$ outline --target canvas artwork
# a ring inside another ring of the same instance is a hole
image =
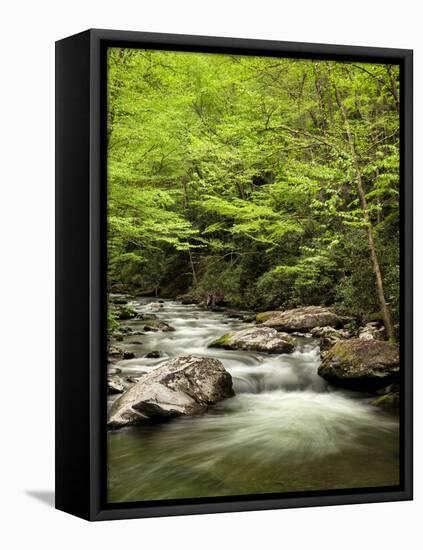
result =
[[[399,487],[401,474],[400,428],[401,388],[399,347],[400,333],[400,119],[401,97],[399,65],[378,63],[176,51],[112,46],[107,49],[107,289],[108,310],[107,419],[107,501],[111,504],[254,495],[316,494],[323,491]]]

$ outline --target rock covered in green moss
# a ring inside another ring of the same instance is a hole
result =
[[[333,384],[353,389],[371,392],[395,382],[399,379],[400,367],[399,348],[396,344],[375,340],[366,340],[355,338],[338,342],[326,353],[317,373]]]
[[[295,347],[295,339],[287,334],[279,333],[273,328],[253,326],[236,332],[231,332],[224,335],[210,344],[209,346],[233,350],[239,350],[254,351],[272,353],[288,353],[293,351]]]
[[[372,405],[379,407],[392,412],[398,412],[400,404],[400,394],[397,390],[396,392],[390,392],[384,395],[378,397],[372,401]]]
[[[268,320],[272,318],[281,314],[281,311],[265,311],[267,312],[262,312],[257,314],[255,319],[257,323],[263,323]]]

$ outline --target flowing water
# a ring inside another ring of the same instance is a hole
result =
[[[289,355],[268,355],[254,352],[230,351],[208,348],[209,343],[230,330],[245,327],[245,323],[223,314],[202,310],[193,305],[183,305],[174,301],[165,301],[162,308],[154,313],[176,329],[172,332],[151,332],[138,336],[127,336],[122,344],[124,348],[135,352],[139,358],[120,361],[117,365],[125,375],[135,376],[149,371],[170,357],[186,353],[220,359],[232,376],[236,395],[210,408],[206,414],[125,428],[108,432],[108,502],[119,502],[334,489],[390,486],[399,485],[399,428],[397,418],[379,410],[369,403],[372,397],[333,388],[316,374],[320,359],[317,342],[306,338],[299,339],[297,351]],[[139,312],[153,312],[147,300],[140,300],[132,303]],[[149,359],[142,356],[153,350],[160,350],[167,355],[159,359]],[[125,323],[135,329],[142,325],[142,321],[133,320]]]

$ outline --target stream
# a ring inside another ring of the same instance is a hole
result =
[[[397,417],[380,410],[370,404],[371,396],[334,388],[316,374],[320,359],[318,341],[299,337],[297,350],[293,354],[273,355],[243,351],[229,351],[207,347],[210,342],[231,330],[243,328],[246,324],[223,313],[204,310],[195,305],[183,305],[179,302],[165,300],[159,311],[149,305],[155,299],[139,299],[130,303],[139,313],[152,313],[175,328],[174,332],[150,332],[140,335],[127,336],[118,345],[136,354],[137,358],[116,362],[124,376],[136,376],[151,370],[170,357],[186,354],[214,357],[220,360],[232,376],[236,396],[218,403],[201,416],[175,418],[161,422],[151,422],[108,432],[108,502],[123,502],[320,490],[392,486],[399,484],[399,425]],[[151,350],[160,350],[166,356],[154,359],[142,357]],[[143,321],[134,319],[121,324],[140,330]],[[116,396],[109,396],[110,403]]]

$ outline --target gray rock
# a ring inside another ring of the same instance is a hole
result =
[[[154,332],[158,332],[160,331],[165,332],[172,331],[176,330],[167,323],[159,320],[153,320],[155,319],[151,320],[147,320],[144,322],[143,329],[146,332],[152,331]]]
[[[374,340],[372,339],[381,340],[386,340],[386,332],[384,327],[380,323],[376,322],[371,322],[362,327],[359,331],[359,338],[365,340]]]
[[[255,321],[255,314],[253,313],[244,313],[246,314],[242,314],[241,320],[244,322],[249,323],[251,323]]]
[[[109,375],[118,374],[119,374],[122,372],[120,368],[116,367],[112,364],[109,364],[108,367],[107,371]]]
[[[319,338],[320,342],[320,350],[327,350],[331,347],[337,342],[341,340],[351,338],[352,336],[350,332],[344,329],[336,329],[329,326],[323,327],[316,327],[311,330],[311,335],[316,338]]]
[[[144,376],[113,403],[108,420],[108,427],[117,428],[138,423],[148,419],[186,415],[194,415],[205,411],[209,405],[213,404],[223,399],[234,395],[231,376],[217,359],[193,356],[187,355],[171,359]]]
[[[117,376],[108,376],[107,381],[108,394],[114,394],[123,393],[125,389],[125,387],[121,379]]]
[[[294,332],[309,332],[312,328],[324,326],[340,327],[350,319],[341,317],[329,309],[318,306],[307,306],[285,311],[270,311],[257,314],[256,321],[266,327],[274,328],[279,331]]]
[[[164,307],[163,304],[163,302],[152,302],[148,304],[148,308],[154,311],[155,309],[156,311]]]
[[[395,344],[374,340],[366,340],[356,338],[338,342],[326,353],[317,373],[333,384],[353,389],[370,392],[374,392],[390,383],[398,381],[400,372],[399,347]]]
[[[163,353],[159,350],[153,350],[149,352],[144,356],[147,358],[158,358],[163,357]]]
[[[123,350],[120,348],[116,346],[109,346],[108,352],[109,356],[114,357],[122,357],[123,355]]]
[[[222,307],[218,310],[225,314],[231,319],[238,319],[248,323],[255,321],[255,313],[250,311],[245,311],[232,309],[230,308]]]
[[[178,297],[178,300],[180,300],[182,304],[186,305],[197,304],[201,302],[201,298],[202,297],[194,295],[186,294]]]
[[[152,313],[138,313],[136,317],[137,320],[155,320],[157,319],[157,315]]]
[[[135,377],[129,376],[131,377],[126,377],[125,380],[128,384],[133,384],[137,383],[140,379],[141,376],[137,377]]]
[[[208,347],[215,347],[233,350],[243,350],[264,352],[271,353],[288,353],[293,351],[295,347],[295,340],[287,334],[279,333],[274,329],[267,327],[260,327],[254,326],[235,332],[228,333],[211,343]]]

